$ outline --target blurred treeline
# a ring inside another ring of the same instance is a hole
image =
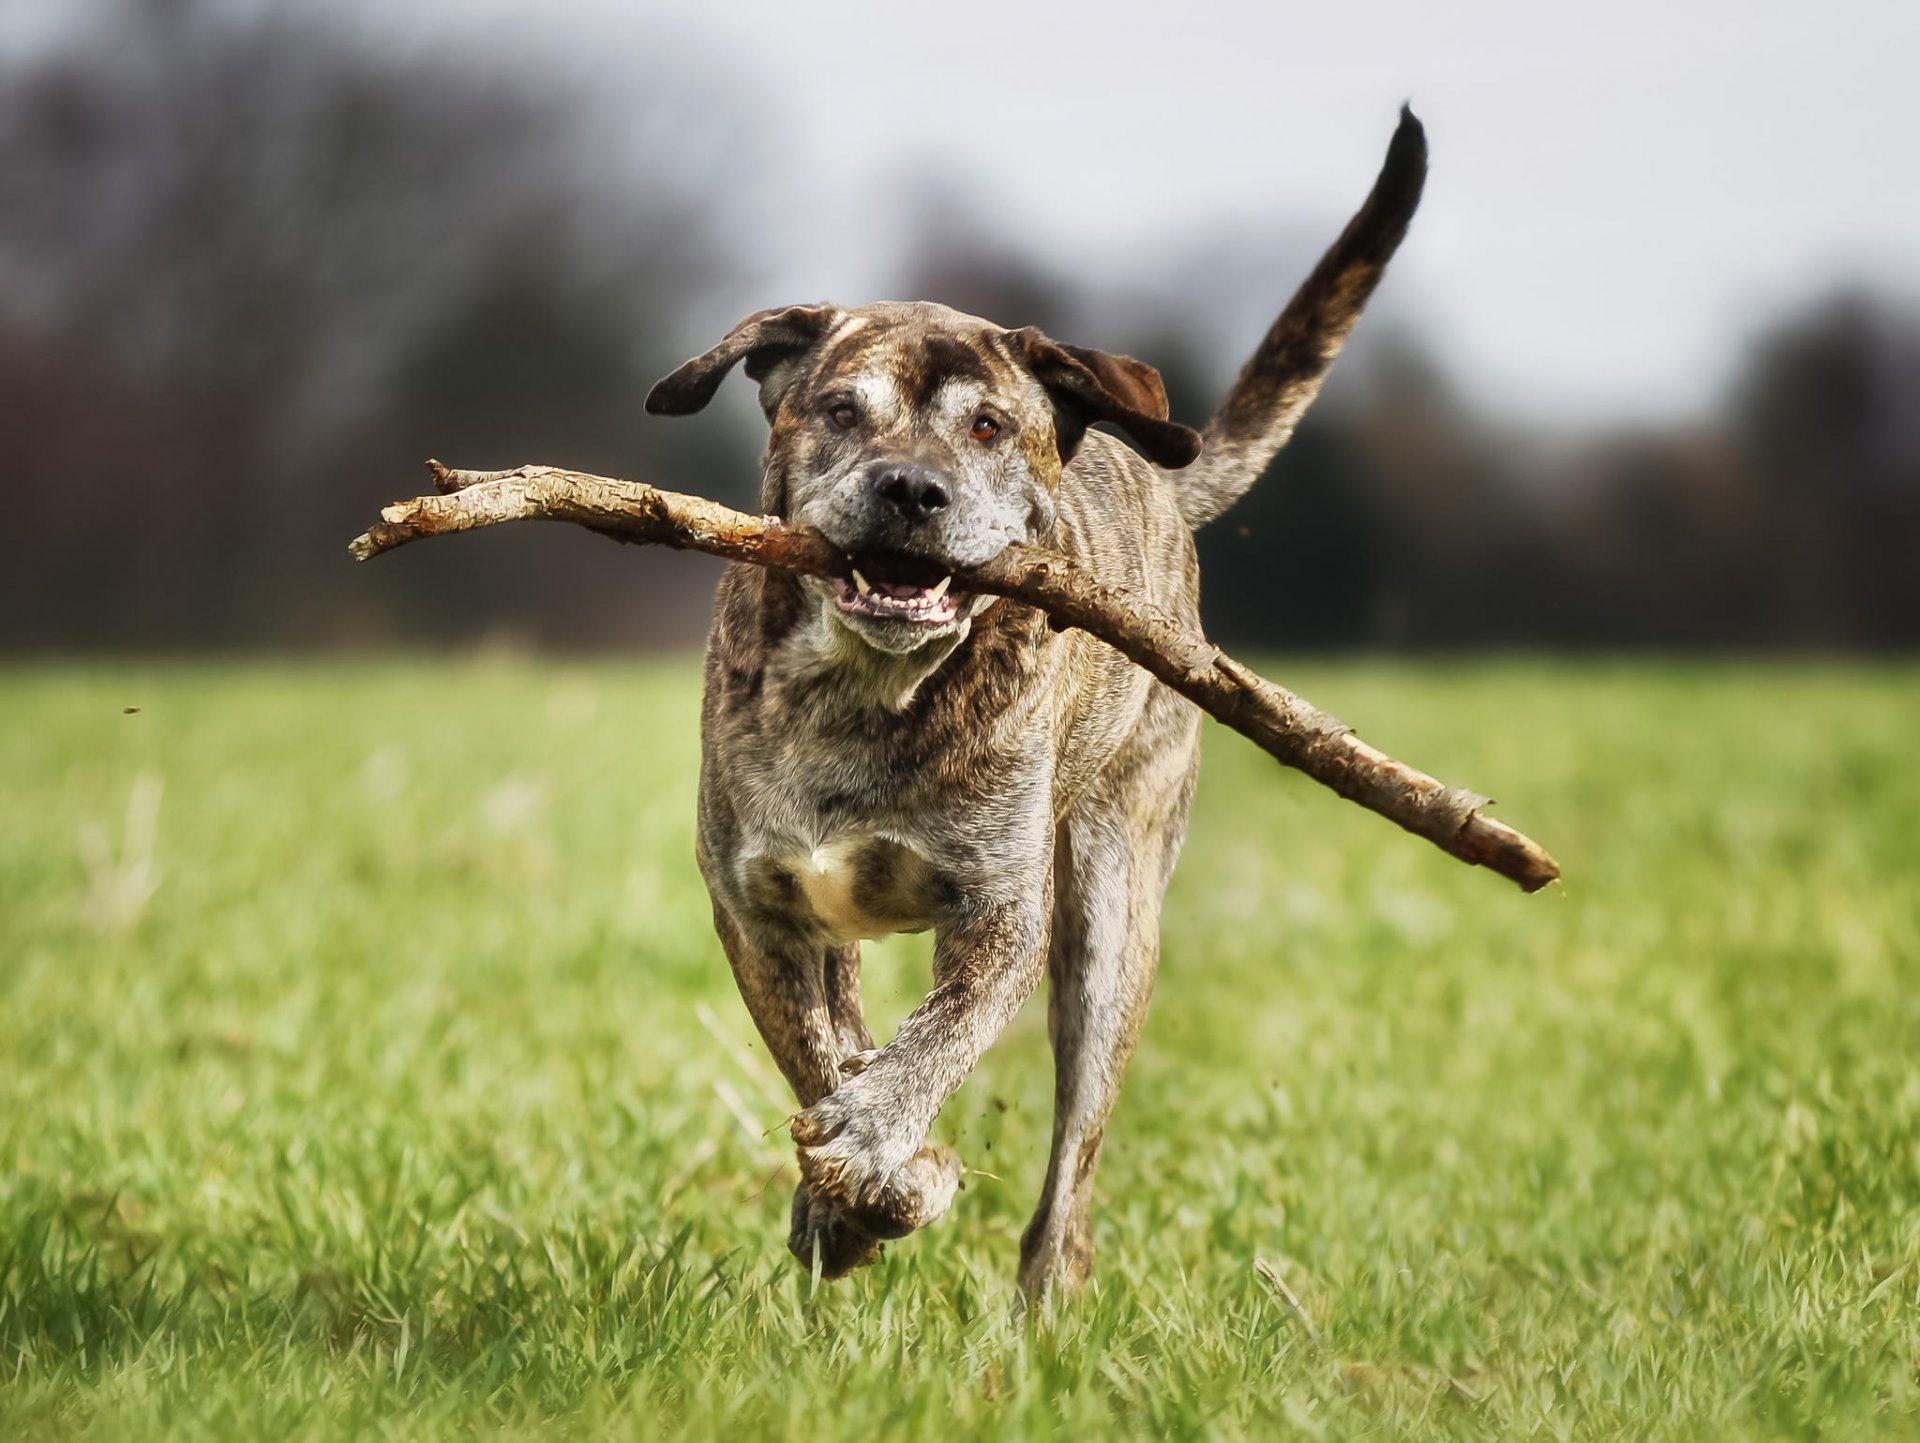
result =
[[[482,466],[545,459],[749,502],[757,437],[743,405],[701,423],[649,421],[639,405],[651,380],[712,339],[716,318],[810,296],[763,295],[754,273],[766,223],[753,204],[763,151],[724,77],[664,58],[610,87],[536,57],[396,46],[316,12],[219,8],[190,0],[125,0],[58,38],[0,56],[0,433],[8,479],[0,535],[0,646],[19,650],[343,645],[513,636],[563,647],[686,643],[703,627],[714,570],[705,559],[631,553],[568,529],[511,529],[415,549],[364,568],[343,547],[382,502],[421,486],[423,456]],[[1920,318],[1838,286],[1828,301],[1765,325],[1716,413],[1680,427],[1595,434],[1514,432],[1468,405],[1415,332],[1375,327],[1261,487],[1202,537],[1210,628],[1241,646],[1901,649],[1920,641]],[[955,215],[927,214],[898,271],[875,285],[1148,357],[1165,371],[1177,416],[1199,423],[1237,364],[1166,294],[1101,292]],[[1310,258],[1275,255],[1270,290],[1243,298],[1265,320]]]

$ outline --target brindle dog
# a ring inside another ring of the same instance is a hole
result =
[[[1023,1237],[1018,1284],[1029,1300],[1090,1272],[1089,1196],[1103,1133],[1156,976],[1160,903],[1184,836],[1198,763],[1199,712],[1104,644],[1076,631],[1056,633],[1038,610],[965,591],[953,578],[1014,542],[1057,547],[1090,572],[1198,625],[1198,572],[1191,532],[1241,496],[1289,435],[1410,223],[1424,181],[1427,149],[1419,123],[1405,110],[1373,193],[1270,331],[1203,435],[1173,422],[1153,368],[928,304],[802,305],[758,313],[656,386],[647,409],[672,416],[699,411],[738,362],[757,383],[770,427],[761,508],[815,526],[848,555],[847,574],[831,581],[734,564],[722,577],[707,658],[697,852],[720,938],[753,1021],[804,1108],[791,1123],[800,1167],[788,1247],[834,1278],[948,1208],[961,1170],[953,1153],[928,1141],[934,1118],[1046,972],[1057,1085],[1051,1156],[1039,1206]],[[860,939],[934,928],[933,989],[885,1047],[875,1049],[859,1000]],[[1104,421],[1132,444],[1091,429]]]

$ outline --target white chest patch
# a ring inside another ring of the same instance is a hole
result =
[[[822,842],[803,852],[790,852],[771,859],[774,865],[791,876],[815,922],[838,943],[883,937],[897,932],[922,930],[928,925],[920,886],[925,876],[924,864],[905,849],[870,836],[850,835]]]
[[[824,926],[840,940],[847,941],[883,936],[894,929],[883,920],[867,912],[855,900],[856,861],[867,840],[859,837],[845,837],[821,844],[789,862],[812,911]]]

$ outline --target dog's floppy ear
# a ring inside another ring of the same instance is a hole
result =
[[[649,414],[675,416],[697,413],[711,401],[728,372],[744,358],[746,374],[756,381],[765,381],[779,362],[818,343],[846,314],[839,308],[828,304],[784,306],[758,312],[739,322],[714,348],[689,361],[653,386],[644,405]],[[771,412],[772,404],[763,387],[763,405]]]
[[[1105,420],[1120,429],[1143,455],[1164,468],[1177,469],[1192,463],[1201,451],[1201,438],[1195,430],[1171,421],[1164,385],[1158,371],[1137,359],[1058,343],[1031,326],[1005,334],[1015,356],[1042,383],[1054,401],[1059,448],[1063,463],[1071,460],[1090,424]]]

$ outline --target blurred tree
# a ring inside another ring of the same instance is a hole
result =
[[[243,10],[190,0],[128,0],[0,78],[0,395],[34,514],[0,541],[0,570],[42,606],[5,608],[0,643],[265,641],[377,612],[409,590],[451,584],[462,564],[432,559],[379,576],[342,569],[339,546],[375,505],[415,477],[421,450],[559,457],[646,470],[652,437],[634,425],[647,377],[674,359],[684,310],[735,269],[731,219],[704,168],[741,162],[746,148],[693,78],[667,70],[610,104],[570,76],[466,53],[401,54],[338,23],[279,9]],[[610,549],[578,565],[547,557],[448,607],[464,632],[499,614],[562,618],[576,638],[647,631],[632,619],[598,628],[566,592],[621,568],[638,593],[649,577]]]
[[[342,547],[378,505],[415,484],[427,453],[477,466],[544,460],[661,479],[743,504],[752,496],[754,431],[645,422],[639,405],[649,382],[702,343],[715,313],[742,314],[755,154],[735,93],[663,52],[627,65],[617,93],[555,63],[448,47],[412,52],[327,12],[234,0],[105,0],[75,12],[55,44],[0,58],[0,427],[13,484],[0,537],[0,647],[165,646],[473,637],[511,621],[534,638],[576,645],[691,641],[707,615],[713,569],[701,560],[632,554],[560,530],[486,534],[356,570]],[[1478,416],[1388,309],[1371,317],[1298,436],[1242,504],[1200,535],[1208,625],[1234,646],[1913,647],[1920,629],[1920,317],[1863,293],[1821,301],[1762,335],[1721,415],[1659,430],[1513,435]],[[1122,276],[1061,268],[972,209],[967,188],[931,180],[908,192],[901,293],[1150,360],[1165,376],[1175,416],[1201,424],[1310,251],[1260,234],[1196,236]]]
[[[1379,510],[1379,481],[1345,414],[1330,411],[1311,414],[1269,471],[1233,509],[1199,533],[1203,611],[1210,634],[1232,647],[1309,649],[1372,643],[1382,595],[1387,521]]]
[[[900,298],[933,301],[1012,328],[1032,325],[1063,340],[1078,342],[1072,331],[1078,287],[1006,238],[988,233],[979,217],[958,205],[947,192],[924,180],[906,202],[910,215],[904,265],[898,288]]]
[[[1789,319],[1761,339],[1736,387],[1730,410],[1735,445],[1765,504],[1764,530],[1780,631],[1801,644],[1912,647],[1920,639],[1920,439],[1920,314],[1846,292]]]

